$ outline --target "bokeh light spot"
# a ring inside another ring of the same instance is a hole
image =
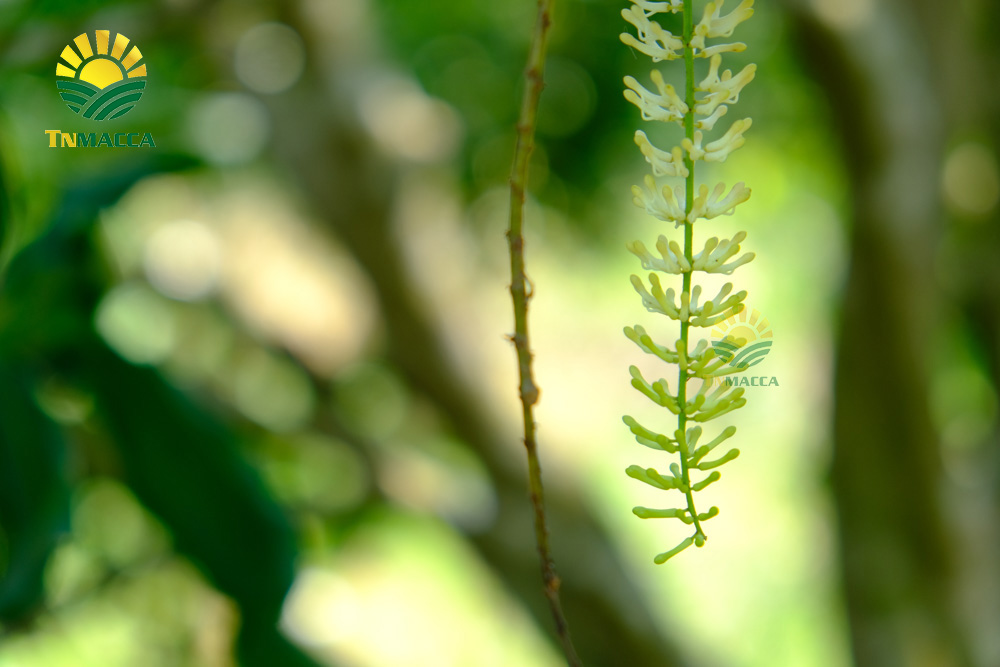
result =
[[[811,0],[811,4],[818,17],[833,27],[844,30],[852,30],[862,27],[874,17],[874,6],[872,0]]]
[[[304,69],[305,61],[305,50],[303,42],[298,33],[288,26],[280,23],[262,23],[248,30],[240,39],[236,47],[235,58],[235,70],[238,78],[249,89],[259,93],[273,94],[285,91],[298,81]]]
[[[338,440],[316,433],[310,433],[287,438],[270,438],[264,442],[259,453],[260,463],[266,481],[280,499],[287,504],[321,512],[335,512],[350,509],[360,504],[369,488],[370,476],[363,460],[350,446]]]
[[[116,480],[99,479],[85,485],[79,492],[73,514],[73,530],[80,544],[90,552],[101,557],[109,566],[122,568],[167,549],[168,539],[163,529],[140,504],[129,489]]]
[[[363,362],[346,369],[338,376],[334,391],[335,408],[346,425],[358,433],[370,438],[380,440],[392,436],[402,425],[410,409],[409,395],[400,378],[384,365]]]
[[[362,604],[350,583],[340,576],[330,571],[317,568],[307,568],[299,573],[286,601],[283,624],[295,639],[308,646],[320,647],[339,642],[354,636],[361,628],[363,617],[359,612]]]
[[[444,160],[452,156],[458,148],[462,133],[460,117],[450,105],[425,94],[416,83],[406,78],[387,76],[371,84],[362,94],[359,106],[361,120],[383,150],[408,160],[430,163]]]
[[[135,364],[156,364],[166,359],[174,349],[177,337],[175,319],[170,304],[148,287],[134,283],[126,283],[115,288],[105,296],[98,308],[96,318],[97,330],[112,347],[125,358]]]
[[[261,102],[248,94],[231,92],[206,95],[193,105],[189,114],[187,128],[189,138],[195,151],[210,163],[223,166],[243,164],[252,160],[264,149],[270,136],[270,121],[266,109]]]
[[[315,400],[309,381],[302,370],[291,362],[275,357],[260,350],[255,350],[247,355],[236,371],[234,391],[236,407],[249,418],[263,426],[277,432],[285,432],[302,426],[311,417]]]
[[[177,300],[192,301],[209,295],[217,285],[221,267],[222,255],[220,244],[214,232],[204,224],[189,220],[178,220],[164,225],[155,231],[147,241],[144,254],[144,268],[149,281],[161,293]]]
[[[942,174],[942,186],[946,201],[957,212],[974,216],[982,216],[992,211],[1000,200],[1000,174],[995,156],[985,145],[975,142],[968,142],[960,145],[951,151],[946,160]]]

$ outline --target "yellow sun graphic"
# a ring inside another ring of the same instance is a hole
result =
[[[773,334],[769,322],[756,309],[749,313],[745,309],[739,313],[730,317],[716,325],[710,333],[715,340],[712,344],[718,355],[727,361],[728,365],[740,368],[747,368],[761,362],[770,350]]]
[[[140,50],[124,35],[115,32],[113,42],[111,30],[96,30],[93,34],[93,39],[86,33],[79,35],[63,49],[56,67],[57,85],[61,97],[70,109],[88,119],[102,120],[120,117],[132,109],[141,96],[145,87],[147,71]]]

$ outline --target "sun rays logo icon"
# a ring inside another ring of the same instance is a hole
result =
[[[142,61],[143,56],[138,48],[130,43],[130,39],[116,32],[112,42],[110,30],[96,30],[93,34],[93,41],[88,33],[81,34],[65,47],[56,66],[57,84],[60,96],[70,109],[86,118],[101,121],[121,117],[132,109],[141,97],[146,85],[146,66]]]
[[[772,344],[773,334],[768,320],[754,309],[748,316],[746,308],[739,313],[730,317],[716,325],[711,332],[713,348],[721,359],[725,360],[728,366],[740,369],[745,369],[760,363],[768,353]]]

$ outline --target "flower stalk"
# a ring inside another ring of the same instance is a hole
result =
[[[704,338],[692,347],[692,328],[707,328],[743,311],[747,291],[732,293],[733,285],[727,282],[714,299],[702,302],[703,286],[694,284],[695,272],[729,274],[755,257],[753,253],[739,254],[747,233],[740,231],[729,239],[708,238],[700,252],[694,253],[694,226],[696,222],[730,214],[751,195],[743,183],[737,183],[726,194],[726,185],[697,185],[696,168],[698,162],[721,162],[741,146],[752,119],[735,120],[717,139],[706,141],[705,132],[710,132],[738,99],[741,91],[755,76],[756,66],[751,64],[734,76],[730,70],[720,71],[724,54],[744,51],[745,44],[708,41],[731,36],[738,25],[753,15],[753,0],[744,0],[728,14],[721,14],[726,0],[707,1],[701,19],[695,24],[694,0],[632,0],[630,7],[621,13],[637,34],[622,33],[622,42],[657,62],[684,60],[683,99],[658,69],[651,72],[652,91],[630,76],[624,78],[626,99],[636,106],[644,120],[677,124],[684,130],[679,144],[666,151],[654,145],[640,129],[634,139],[653,172],[644,178],[644,187],[633,186],[633,202],[658,219],[683,228],[683,245],[660,234],[653,255],[640,240],[626,245],[649,273],[646,281],[634,274],[631,280],[646,309],[679,322],[679,336],[672,347],[656,344],[642,326],[626,327],[625,334],[643,351],[677,367],[675,394],[665,378],[649,383],[635,365],[630,368],[633,386],[653,402],[669,411],[677,418],[672,437],[647,429],[630,416],[622,418],[639,444],[679,456],[679,461],[669,464],[670,474],[631,465],[626,472],[629,476],[664,491],[680,491],[684,507],[668,509],[633,508],[639,518],[674,518],[692,527],[693,533],[673,548],[654,557],[654,563],[663,563],[692,545],[703,547],[707,539],[702,523],[719,514],[717,506],[699,514],[693,495],[722,477],[717,468],[740,455],[736,448],[719,457],[706,461],[706,455],[737,432],[731,425],[709,442],[699,446],[704,424],[745,405],[744,390],[715,383],[721,375],[744,369],[730,366]],[[676,36],[651,19],[658,14],[681,14],[682,35]],[[659,273],[681,277],[680,293],[663,287]],[[708,71],[702,80],[695,79],[695,61],[700,58],[708,60]],[[658,178],[683,178],[683,185],[660,185]],[[695,472],[711,471],[696,482]],[[726,342],[741,346],[745,341],[734,340]]]
[[[544,493],[533,410],[539,398],[539,390],[534,380],[528,330],[528,302],[531,297],[525,270],[523,225],[530,156],[533,150],[538,104],[544,84],[544,64],[551,24],[552,0],[538,0],[537,18],[528,61],[524,75],[524,91],[517,128],[517,140],[511,178],[510,223],[507,234],[511,263],[511,292],[516,330],[511,338],[517,355],[524,435],[523,440],[527,455],[530,497],[534,515],[534,527],[541,568],[544,590],[555,625],[556,634],[570,667],[582,666],[571,638],[568,623],[563,613],[560,596],[560,582],[551,553],[544,503]]]

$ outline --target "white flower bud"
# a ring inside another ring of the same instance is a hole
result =
[[[673,0],[662,2],[656,2],[648,0],[633,0],[633,4],[640,8],[649,16],[658,13],[676,13],[683,11],[683,0]]]
[[[643,208],[651,215],[663,221],[674,222],[676,226],[681,224],[685,221],[684,206],[684,195],[683,188],[678,185],[674,192],[667,186],[658,189],[654,177],[648,173],[644,178],[645,189],[639,186],[632,186],[633,202],[636,206]]]
[[[668,315],[668,313],[654,296],[650,294],[645,285],[639,276],[633,274],[631,277],[631,282],[636,292],[640,295],[644,307],[650,312]]]
[[[748,64],[735,78],[730,70],[725,70],[720,77],[719,70],[722,59],[718,54],[711,58],[709,74],[696,87],[697,91],[708,93],[700,99],[694,108],[697,114],[708,116],[714,113],[720,105],[736,103],[743,88],[754,79],[756,71],[756,64]]]
[[[746,237],[746,232],[740,231],[731,239],[720,242],[715,236],[707,240],[703,250],[693,257],[692,269],[703,271],[707,273],[720,273],[731,274],[733,270],[751,261],[755,257],[754,253],[747,253],[732,262],[726,263],[727,260],[739,253],[740,249],[740,244]]]
[[[677,122],[682,124],[684,116],[688,111],[688,106],[677,94],[673,86],[666,84],[659,70],[654,70],[651,74],[651,78],[659,93],[654,93],[642,86],[637,80],[630,76],[624,77],[624,82],[628,89],[624,91],[624,95],[627,100],[638,107],[644,120],[649,121]]]
[[[727,113],[728,107],[724,105],[720,105],[706,118],[695,120],[695,128],[702,130],[712,130],[719,119]]]
[[[652,168],[654,175],[659,176],[675,176],[686,178],[689,173],[684,164],[683,153],[680,147],[674,147],[669,153],[653,146],[643,131],[636,131],[635,136],[635,143],[639,146],[640,150]]]
[[[640,349],[661,359],[667,363],[678,363],[678,358],[677,353],[655,343],[642,326],[637,325],[634,327],[625,327],[624,331],[627,337],[635,343]]]
[[[741,147],[746,142],[742,134],[752,126],[752,119],[747,118],[734,122],[724,136],[719,139],[705,145],[704,150],[704,159],[709,162],[713,161],[724,162],[731,152]],[[696,136],[700,133],[696,132]]]
[[[682,40],[660,26],[657,22],[649,20],[648,15],[638,6],[634,4],[630,8],[622,10],[621,15],[625,20],[636,28],[638,38],[630,33],[621,33],[620,38],[623,43],[651,57],[654,62],[677,59],[683,57],[683,53],[677,53],[685,48]]]
[[[704,11],[703,18],[695,28],[695,33],[711,38],[722,37],[730,37],[738,25],[752,16],[754,0],[743,0],[737,8],[723,18],[720,14],[725,0],[717,0],[707,4]]]
[[[704,48],[704,38],[700,38],[696,36],[692,39],[692,44],[696,45],[697,51],[694,57],[710,58],[718,54],[727,53],[731,52],[736,53],[746,50],[746,44],[742,43],[723,43]]]
[[[721,183],[718,184],[706,203],[702,216],[706,219],[711,219],[721,215],[732,215],[738,205],[748,200],[751,194],[751,190],[745,187],[743,182],[739,182],[733,186],[728,195],[722,199],[718,199],[725,191],[725,186]]]

